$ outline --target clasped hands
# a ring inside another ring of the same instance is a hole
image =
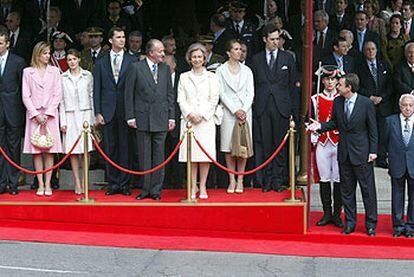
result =
[[[242,123],[244,123],[246,120],[246,112],[240,109],[236,111],[235,114],[236,118]]]
[[[40,125],[46,125],[48,117],[49,116],[42,114],[44,115],[40,114],[38,115],[32,119],[32,120]]]

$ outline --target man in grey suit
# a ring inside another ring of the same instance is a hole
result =
[[[160,164],[164,161],[165,143],[167,132],[175,129],[175,115],[174,111],[175,101],[175,95],[173,89],[170,70],[166,64],[162,63],[165,55],[163,42],[155,39],[150,39],[146,45],[146,50],[147,56],[144,60],[134,63],[129,70],[126,81],[128,84],[125,91],[125,96],[126,118],[129,126],[137,130],[137,143],[139,167],[140,170],[147,170]],[[162,169],[151,174],[143,175],[142,193],[135,198],[138,200],[149,198],[156,200],[161,200],[161,195],[162,185],[164,177],[164,170]]]
[[[389,153],[389,175],[391,176],[392,194],[392,210],[393,236],[396,237],[403,235],[407,237],[413,237],[414,225],[414,140],[412,134],[414,118],[414,96],[410,94],[403,94],[399,100],[399,104],[401,113],[392,115],[386,118],[385,139],[386,146]],[[406,182],[408,187],[408,201],[407,222],[404,221],[405,191]]]
[[[22,79],[22,72],[26,62],[20,57],[11,53],[8,49],[9,45],[9,37],[8,32],[2,30],[0,33],[0,145],[3,149],[15,162],[19,163],[20,159],[20,144],[24,121],[24,111],[22,103],[21,85]],[[0,159],[0,194],[5,192],[8,183],[10,186],[10,194],[14,195],[18,194],[17,183],[18,183],[19,171],[12,166],[1,156]]]

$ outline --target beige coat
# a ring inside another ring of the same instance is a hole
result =
[[[199,124],[191,126],[195,136],[201,143],[211,156],[215,159],[216,155],[216,136],[215,138],[216,129],[213,117],[214,114],[219,101],[220,86],[220,82],[215,74],[204,70],[202,75],[195,75],[193,71],[191,70],[180,75],[180,80],[178,85],[177,100],[182,114],[181,119],[180,133],[183,134],[186,130],[187,117],[191,112],[200,115],[203,119]],[[210,160],[201,151],[194,141],[192,143],[192,161],[197,162],[207,162]],[[184,162],[186,161],[187,149],[186,140],[184,140],[179,153],[179,161]]]

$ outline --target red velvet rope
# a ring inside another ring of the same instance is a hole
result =
[[[168,158],[162,163],[151,169],[144,171],[136,171],[125,168],[117,164],[109,158],[99,145],[94,136],[92,134],[92,140],[97,150],[106,161],[111,165],[117,169],[126,173],[136,175],[144,175],[152,173],[166,166],[172,159],[177,153],[183,141],[182,137]]]
[[[27,174],[35,175],[39,174],[43,174],[53,170],[61,166],[70,156],[79,142],[82,135],[81,133],[76,141],[70,150],[62,159],[62,160],[55,165],[49,168],[45,169],[41,171],[32,171],[24,168],[14,162],[6,153],[3,149],[4,148],[0,147],[0,152],[10,164],[19,170]]]
[[[289,136],[289,131],[285,136],[282,142],[270,157],[263,163],[257,167],[251,170],[243,172],[238,172],[234,170],[228,168],[219,163],[212,158],[206,150],[202,147],[201,143],[197,140],[195,136],[194,137],[195,140],[197,144],[202,151],[211,161],[214,164],[221,169],[235,175],[249,175],[254,173],[262,169],[270,163],[277,155],[281,150],[286,143],[287,140]]]

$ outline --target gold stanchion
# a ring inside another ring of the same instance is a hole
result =
[[[86,120],[83,125],[84,131],[83,129],[83,134],[84,142],[83,140],[84,145],[83,166],[83,181],[84,197],[80,198],[76,199],[80,202],[85,203],[93,203],[95,199],[89,198],[89,153],[88,149],[89,145],[88,144],[90,131],[89,130],[89,124]]]
[[[291,198],[287,198],[284,200],[285,202],[296,203],[301,202],[301,199],[295,197],[296,188],[295,187],[295,149],[294,145],[295,139],[295,123],[291,116],[290,120],[289,137],[289,168],[290,180]]]
[[[191,122],[187,122],[186,126],[187,146],[187,198],[182,200],[182,202],[191,203],[197,203],[196,199],[192,199],[191,197],[192,181],[192,164],[191,159],[192,155],[191,150],[192,143],[193,131],[191,130],[192,126]]]

